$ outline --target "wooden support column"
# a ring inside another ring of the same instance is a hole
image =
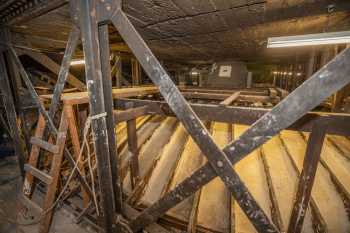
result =
[[[134,188],[138,182],[140,177],[139,176],[140,172],[139,171],[139,166],[138,155],[139,155],[137,139],[136,118],[132,118],[134,119],[127,120],[127,129],[128,147],[129,151],[132,155],[130,161],[130,172],[132,188]],[[128,107],[131,109],[133,107],[129,105]]]
[[[112,83],[109,58],[110,56],[108,25],[104,24],[98,27],[100,54],[101,67],[103,90],[103,95],[105,107],[105,110],[107,114],[106,120],[108,137],[108,141],[110,157],[110,161],[112,178],[112,183],[114,187],[114,193],[117,213],[121,213],[122,203],[122,194],[120,182],[118,176],[117,152],[116,147],[117,147],[116,140],[115,132],[114,115],[113,111],[114,105],[112,94]]]
[[[294,204],[288,229],[288,233],[300,233],[302,229],[303,223],[307,210],[308,205],[311,197],[311,193],[316,173],[317,168],[320,158],[323,144],[326,132],[326,126],[315,123],[308,141],[307,148],[304,160],[302,173],[299,179],[299,183]]]
[[[81,148],[80,146],[79,133],[77,125],[77,121],[74,112],[73,107],[70,105],[66,105],[64,106],[66,117],[67,122],[68,120],[68,126],[72,143],[76,161],[84,177],[85,176],[86,176],[84,165],[82,161],[83,160],[77,161],[77,160],[79,156]],[[84,207],[88,206],[90,200],[89,195],[87,191],[84,187],[85,186],[81,186],[82,195],[83,199]],[[81,127],[84,128],[84,127],[85,126]]]
[[[310,78],[313,75],[314,71],[315,63],[316,53],[314,48],[313,48],[310,54],[309,59],[307,63],[306,75],[306,79]]]
[[[3,102],[6,112],[7,120],[9,124],[11,132],[11,137],[13,141],[15,152],[18,160],[20,171],[23,178],[25,173],[24,171],[25,155],[23,149],[19,131],[16,120],[17,120],[17,115],[15,110],[15,106],[12,95],[11,90],[9,83],[9,78],[7,72],[3,54],[0,52],[0,88],[2,95]]]
[[[82,34],[82,38],[85,61],[85,68],[87,88],[89,94],[90,112],[92,119],[92,130],[94,137],[94,144],[96,152],[97,168],[101,206],[102,210],[101,222],[105,233],[111,233],[116,230],[115,219],[115,208],[114,187],[112,175],[109,145],[109,136],[107,128],[107,116],[111,113],[106,108],[103,79],[101,67],[101,63],[99,38],[96,5],[96,1],[92,0],[79,0],[77,5],[78,9],[76,9],[79,14],[80,27]]]
[[[131,60],[132,74],[132,82],[133,86],[136,86],[141,85],[141,68],[140,64],[137,59],[132,58]]]

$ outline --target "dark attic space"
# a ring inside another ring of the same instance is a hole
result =
[[[0,0],[0,233],[350,233],[350,1],[346,0]]]

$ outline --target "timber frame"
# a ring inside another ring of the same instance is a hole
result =
[[[8,46],[0,48],[10,54],[11,59],[17,67],[38,108],[48,124],[50,131],[57,134],[57,129],[52,121],[67,77],[71,54],[75,47],[77,38],[80,32],[82,41],[86,66],[86,86],[89,94],[90,114],[94,116],[107,115],[92,119],[92,130],[94,134],[100,192],[100,204],[102,211],[102,227],[106,233],[114,232],[121,227],[116,220],[117,216],[131,211],[124,204],[117,169],[115,142],[114,121],[118,121],[118,115],[113,113],[114,106],[127,109],[131,103],[133,108],[147,106],[137,110],[122,119],[130,121],[128,131],[135,134],[132,119],[139,115],[152,113],[174,115],[179,119],[207,158],[208,162],[150,207],[138,214],[129,214],[129,227],[134,233],[153,223],[168,210],[196,192],[215,177],[219,176],[258,232],[279,232],[278,228],[267,216],[252,196],[247,188],[233,168],[236,163],[284,129],[289,128],[311,132],[307,153],[288,232],[301,232],[305,209],[308,205],[313,181],[303,183],[303,177],[315,175],[324,134],[329,132],[348,136],[350,132],[349,116],[341,115],[307,113],[328,97],[350,82],[350,49],[346,49],[316,73],[269,111],[260,109],[254,110],[223,106],[189,104],[129,20],[122,9],[121,0],[115,1],[78,0],[71,2],[71,14],[74,24],[60,71],[49,113],[45,110],[14,50],[9,41],[5,42]],[[113,102],[109,58],[108,28],[107,23],[113,23],[147,74],[158,88],[166,102],[145,101],[129,99],[118,99]],[[231,142],[221,151],[200,119],[240,123],[251,123],[251,127],[236,140]],[[0,56],[1,80],[7,80],[2,54]],[[67,160],[75,163],[68,150],[64,150]],[[13,121],[10,125],[13,133],[19,129]],[[83,175],[78,171],[83,186],[86,182]],[[6,109],[6,113],[14,115],[14,109]],[[22,161],[21,150],[15,152]],[[19,140],[18,135],[12,133],[13,138]],[[7,86],[3,93],[10,90]]]

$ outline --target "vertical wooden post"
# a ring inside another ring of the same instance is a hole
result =
[[[299,179],[299,183],[295,201],[290,220],[288,229],[288,233],[300,233],[302,229],[303,223],[311,196],[311,193],[316,173],[317,168],[321,153],[324,139],[326,132],[326,126],[315,123],[312,129],[312,131],[308,140],[307,148],[304,160],[302,173]]]
[[[132,71],[132,78],[133,86],[137,86],[141,84],[141,68],[140,64],[137,59],[133,59],[132,57],[131,61]]]
[[[106,233],[110,233],[114,232],[116,226],[114,220],[115,209],[114,186],[112,179],[112,175],[110,158],[108,133],[106,116],[109,112],[106,112],[102,76],[100,56],[100,49],[98,31],[97,16],[96,1],[92,0],[79,0],[77,12],[79,12],[80,27],[82,34],[82,38],[85,61],[85,68],[87,87],[89,95],[90,111],[92,119],[92,130],[94,137],[94,143],[96,151],[97,165],[102,213],[101,219],[103,228]]]
[[[104,98],[105,110],[107,114],[106,120],[108,137],[108,141],[110,157],[110,161],[112,177],[112,185],[113,183],[115,193],[116,211],[120,214],[122,207],[122,193],[120,183],[118,177],[117,155],[116,144],[115,128],[113,111],[114,105],[112,94],[112,85],[109,56],[110,58],[109,45],[108,25],[104,24],[99,26],[98,30],[99,36],[100,54],[101,68],[102,74],[103,94]]]
[[[77,126],[77,121],[74,112],[73,107],[70,105],[65,105],[64,107],[66,119],[68,121],[68,125],[71,139],[76,160],[78,159],[81,150],[80,145],[79,134]],[[83,198],[84,207],[88,206],[90,200],[89,195],[86,189],[81,185],[82,196]],[[84,166],[81,159],[80,161],[76,161],[77,162],[83,176],[85,176],[86,175],[84,167]]]
[[[310,78],[313,74],[314,73],[315,61],[316,53],[314,48],[313,48],[310,54],[309,61],[308,59],[307,66],[306,75],[306,79]]]
[[[23,178],[25,174],[24,169],[25,155],[22,147],[22,143],[19,130],[17,126],[17,115],[15,109],[15,105],[12,96],[11,89],[9,83],[9,77],[8,77],[5,63],[3,54],[0,52],[0,89],[2,93],[3,101],[6,112],[7,120],[9,124],[11,132],[11,136],[13,141],[16,157],[17,155],[20,171]]]
[[[127,120],[127,129],[128,143],[128,147],[129,151],[132,155],[132,156],[130,160],[130,164],[131,178],[132,185],[134,188],[139,179],[139,168],[138,157],[139,151],[138,153],[137,139],[136,120],[137,119]]]

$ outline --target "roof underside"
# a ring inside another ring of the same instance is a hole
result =
[[[278,62],[292,59],[301,61],[309,51],[305,48],[295,49],[266,49],[266,42],[268,37],[333,31],[348,30],[350,22],[349,18],[350,2],[338,0],[212,0],[205,1],[200,0],[129,0],[124,2],[124,9],[133,23],[156,55],[161,59],[166,61],[187,62],[222,60],[233,60]],[[60,7],[29,21],[13,23],[13,30],[18,33],[16,37],[17,42],[24,37],[31,42],[31,46],[47,50],[60,51],[64,49],[70,26],[69,8],[68,4],[57,4]],[[11,4],[2,10],[0,5],[0,16],[11,23],[11,17],[4,17],[12,11],[6,10],[11,8]],[[119,45],[122,40],[115,30],[111,30],[111,42]]]

